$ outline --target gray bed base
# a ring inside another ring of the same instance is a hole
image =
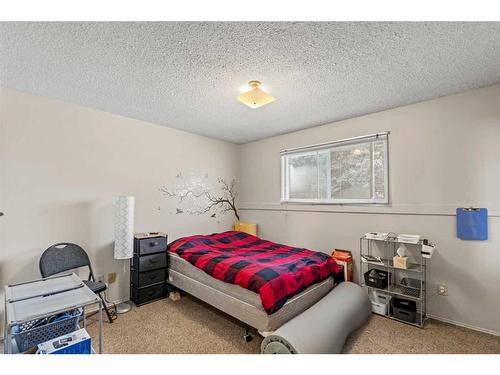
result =
[[[261,352],[267,354],[333,354],[340,353],[348,335],[360,327],[368,318],[371,314],[371,307],[366,293],[359,285],[349,282],[343,282],[334,289],[318,302],[283,325],[270,335],[265,337],[261,345]]]
[[[209,304],[261,332],[269,332],[273,331],[323,298],[333,287],[333,279],[328,279],[320,283],[314,285],[289,300],[282,308],[272,315],[268,315],[261,305],[257,306],[249,302],[230,294],[221,288],[216,287],[209,285],[175,270],[169,269],[169,283],[175,287]],[[224,282],[213,279],[219,284]]]

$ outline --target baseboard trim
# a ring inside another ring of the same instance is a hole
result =
[[[482,328],[453,320],[437,316],[431,314],[427,314],[428,318],[444,322],[453,325],[469,329],[480,332],[485,333],[499,337],[500,337],[500,331],[496,331]]]

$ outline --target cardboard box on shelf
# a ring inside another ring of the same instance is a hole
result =
[[[337,263],[343,267],[344,271],[344,277],[345,281],[352,281],[353,275],[353,260],[351,251],[339,249],[335,249],[332,253],[332,257]]]

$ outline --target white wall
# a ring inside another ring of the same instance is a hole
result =
[[[258,223],[260,236],[277,241],[329,252],[335,247],[353,250],[357,263],[359,256],[359,237],[367,231],[393,231],[397,233],[419,233],[437,242],[439,250],[429,264],[429,285],[428,314],[461,324],[500,334],[500,174],[500,84],[494,86],[313,128],[242,145],[240,150],[242,219]],[[360,206],[338,206],[280,205],[280,150],[374,133],[390,130],[390,205],[386,207]],[[489,213],[489,241],[460,241],[455,234],[455,208],[465,206],[488,207]],[[438,281],[449,284],[449,297],[435,296]]]
[[[109,299],[117,300],[128,297],[128,274],[125,262],[113,260],[113,233],[112,200],[118,193],[136,196],[136,231],[166,230],[171,239],[187,234],[228,230],[234,221],[230,214],[219,222],[202,217],[174,214],[176,203],[165,199],[158,190],[163,185],[173,184],[176,173],[199,173],[230,178],[240,175],[241,219],[258,222],[260,236],[277,241],[329,252],[334,247],[352,249],[358,261],[358,237],[371,230],[419,233],[437,242],[439,250],[430,263],[430,295],[439,281],[449,284],[449,297],[432,296],[429,300],[429,314],[488,331],[500,333],[500,174],[500,84],[482,89],[297,132],[239,146],[94,110],[0,88],[0,210],[7,214],[0,218],[0,285],[38,277],[38,258],[44,249],[55,242],[70,241],[78,243],[88,250],[97,273],[118,272],[118,281],[110,286]],[[279,205],[280,167],[279,153],[282,149],[362,135],[390,130],[390,181],[391,205],[387,207]],[[471,205],[490,208],[489,241],[459,241],[455,236],[454,208]]]
[[[164,185],[172,185],[178,173],[208,174],[211,178],[224,177],[228,179],[236,177],[237,165],[237,145],[94,110],[0,88],[0,210],[6,214],[0,218],[0,280],[1,294],[4,284],[39,278],[38,259],[42,252],[51,244],[64,241],[77,243],[87,250],[97,275],[115,271],[118,275],[118,281],[110,286],[108,299],[119,300],[128,297],[129,285],[128,262],[113,260],[113,197],[122,194],[133,195],[136,199],[135,231],[163,231],[169,234],[169,240],[187,234],[216,232],[230,229],[234,219],[229,213],[216,220],[210,218],[175,214],[176,202],[165,198],[158,189]]]

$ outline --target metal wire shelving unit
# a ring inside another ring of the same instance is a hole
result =
[[[422,240],[415,244],[401,242],[394,238],[380,239],[371,239],[364,236],[360,238],[360,256],[359,279],[362,287],[366,288],[369,292],[373,290],[386,294],[393,297],[399,297],[416,302],[417,307],[416,318],[416,322],[409,322],[393,316],[391,307],[390,305],[385,317],[405,323],[416,327],[423,328],[426,320],[426,259],[420,254],[420,250],[423,244]],[[387,287],[383,289],[365,285],[364,273],[372,269],[387,271],[389,278]],[[394,267],[393,262],[393,257],[397,254],[397,250],[400,245],[405,245],[418,262],[414,263],[409,263],[406,269]],[[418,288],[404,285],[400,282],[405,278],[412,278],[420,281],[420,287]],[[382,263],[375,261],[364,261],[362,255],[375,256],[380,256]],[[418,255],[415,256],[418,250]]]

